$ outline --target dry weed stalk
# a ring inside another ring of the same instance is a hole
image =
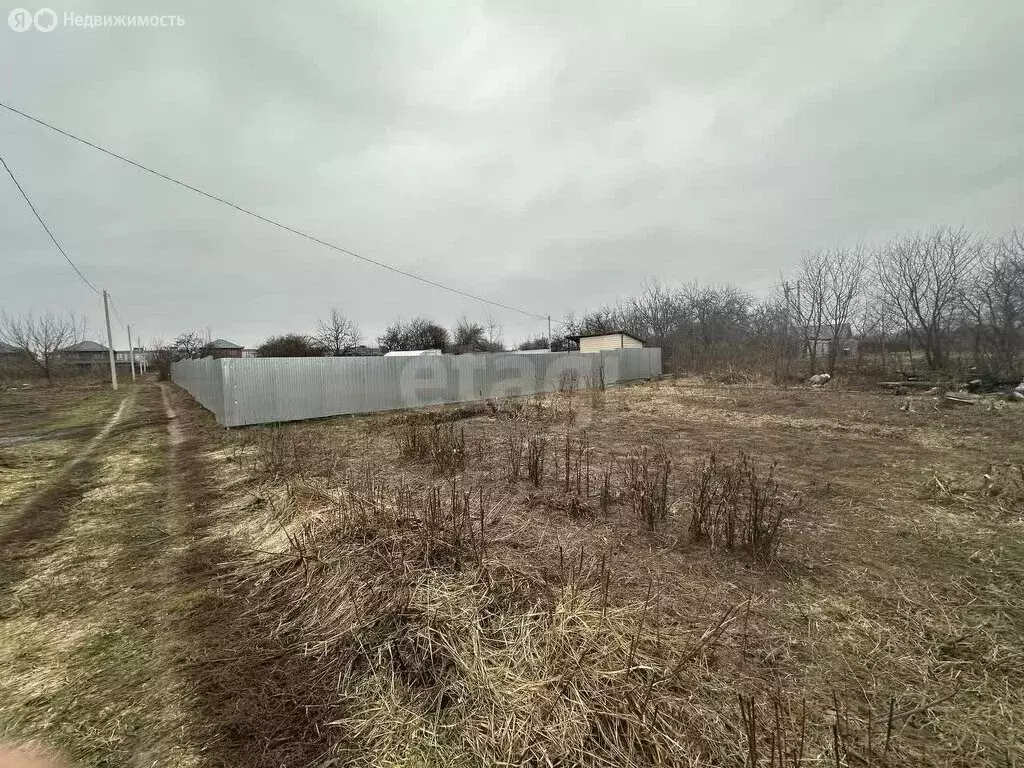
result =
[[[656,531],[659,525],[667,519],[669,510],[668,499],[668,480],[671,469],[671,461],[661,453],[650,456],[648,448],[644,447],[633,451],[626,458],[624,469],[626,491],[631,502],[633,514],[650,531]]]
[[[467,447],[465,429],[461,427],[457,429],[453,421],[443,421],[427,425],[421,424],[411,419],[406,421],[398,436],[399,449],[403,457],[431,461],[441,474],[448,477],[464,468],[467,454]]]
[[[339,488],[310,485],[304,492],[317,506],[304,523],[281,529],[283,542],[234,563],[221,585],[242,616],[224,653],[200,668],[204,689],[223,691],[223,708],[242,761],[256,768],[293,764],[314,766],[455,765],[691,766],[697,764],[795,767],[801,755],[826,754],[832,732],[847,763],[854,756],[853,717],[844,712],[835,730],[818,709],[814,718],[803,708],[799,720],[782,699],[767,710],[752,700],[741,702],[741,728],[727,703],[736,695],[714,669],[715,648],[741,614],[743,604],[732,606],[705,627],[663,621],[653,581],[648,581],[646,598],[614,606],[608,595],[614,578],[609,549],[589,554],[584,547],[558,551],[557,567],[541,575],[496,560],[493,522],[500,506],[454,481],[429,488],[389,483],[370,471],[347,476]],[[878,756],[882,741],[880,728],[873,753]]]
[[[505,435],[503,447],[506,460],[506,478],[511,485],[519,481],[521,474],[523,461],[526,448],[526,437],[522,428],[515,424]]]
[[[593,373],[588,375],[586,381],[586,386],[588,390],[590,405],[593,410],[597,410],[604,406],[604,392],[606,387],[605,378],[605,369],[603,359],[598,365],[597,370]]]
[[[565,394],[564,400],[566,404],[566,418],[567,422],[570,426],[575,423],[576,415],[575,404],[576,394],[579,388],[579,373],[575,369],[562,372],[559,383],[559,391]]]
[[[535,487],[539,487],[543,484],[545,456],[547,445],[547,439],[542,435],[533,435],[528,439],[526,449],[527,471],[529,480]]]
[[[830,709],[818,715],[818,730],[827,730],[828,744],[817,744],[818,756],[811,754],[810,730],[814,725],[810,720],[806,699],[801,699],[798,707],[779,690],[760,702],[756,696],[738,695],[740,728],[746,747],[745,766],[752,768],[802,768],[810,763],[843,766],[857,765],[885,767],[895,764],[889,761],[894,754],[894,724],[900,716],[895,710],[895,699],[890,699],[886,714],[876,720],[869,702],[863,715],[852,714],[850,704],[833,690]]]
[[[610,506],[614,498],[614,490],[612,481],[616,468],[615,458],[610,458],[601,475],[600,502],[600,507],[603,514],[607,514]]]
[[[588,498],[590,494],[590,465],[591,451],[588,438],[585,431],[576,439],[567,431],[565,437],[563,453],[564,461],[563,470],[563,490],[567,495],[571,491]]]

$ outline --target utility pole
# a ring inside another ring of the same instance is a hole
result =
[[[788,380],[789,372],[789,338],[790,316],[791,303],[790,302],[790,284],[786,280],[783,285],[785,300],[785,304],[783,338],[783,354],[785,363],[784,368],[784,376]]]
[[[548,334],[547,332],[548,338],[548,347],[549,351],[552,351],[553,347],[552,333],[551,328],[551,319],[550,315],[547,316]]]
[[[129,360],[131,369],[132,379],[135,382],[136,374],[134,356],[134,349],[132,341],[131,327],[129,323],[127,326],[127,331],[129,346]]]
[[[115,356],[111,331],[108,301],[108,294],[106,290],[102,291],[103,298],[105,319],[107,335],[110,370],[112,387],[114,391],[118,390]]]

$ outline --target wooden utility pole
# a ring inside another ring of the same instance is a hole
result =
[[[553,351],[553,343],[551,327],[551,318],[549,314],[547,317],[547,327],[548,343],[548,347],[549,351]]]
[[[134,349],[132,341],[131,327],[129,323],[127,326],[127,331],[129,347],[129,360],[131,369],[132,379],[134,381],[136,377],[135,363],[134,358]]]
[[[108,300],[108,294],[106,290],[102,290],[105,320],[108,344],[108,350],[112,389],[118,391],[118,386],[115,357],[115,352],[113,346]]]

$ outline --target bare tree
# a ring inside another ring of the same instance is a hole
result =
[[[858,325],[861,333],[861,341],[858,345],[858,356],[863,362],[865,346],[869,348],[879,355],[881,367],[885,371],[889,370],[889,353],[896,351],[898,360],[898,350],[902,348],[901,342],[906,340],[905,327],[902,320],[880,296],[877,284],[872,282],[865,292],[866,300],[862,302],[859,311]],[[897,350],[892,350],[895,344]]]
[[[671,289],[663,283],[653,278],[642,283],[639,295],[628,300],[623,309],[623,328],[658,346],[663,346],[672,333],[678,328],[682,312],[682,304],[679,292]]]
[[[31,361],[48,380],[52,380],[63,350],[79,342],[84,334],[85,324],[84,318],[79,318],[69,311],[63,314],[48,312],[38,317],[34,316],[31,312],[20,315],[11,315],[0,311],[0,340],[20,351],[26,359]]]
[[[484,317],[484,324],[486,331],[487,340],[489,347],[489,351],[495,352],[504,350],[503,329],[500,323],[489,310]]]
[[[679,293],[679,317],[670,345],[672,357],[693,369],[707,369],[730,363],[739,357],[749,336],[751,297],[732,284],[706,285],[692,283],[682,287]]]
[[[794,306],[797,328],[802,340],[803,352],[808,355],[809,365],[808,374],[817,374],[817,362],[820,341],[826,330],[826,307],[828,303],[828,285],[829,279],[827,267],[828,259],[826,252],[819,251],[803,255],[797,270],[797,286]]]
[[[988,244],[973,284],[966,294],[965,303],[971,320],[974,358],[977,365],[993,375],[1012,376],[1021,374],[1021,360],[1024,353],[1024,230],[1017,229],[1000,239]]]
[[[950,342],[954,329],[963,318],[964,298],[979,256],[980,244],[978,238],[964,228],[957,229],[939,228],[928,234],[910,234],[902,235],[882,249],[876,256],[875,275],[882,298],[892,312],[901,318],[909,335],[922,350],[929,366],[935,370],[945,369],[949,363]]]
[[[823,299],[823,313],[830,336],[828,350],[828,374],[834,375],[838,353],[842,342],[852,334],[851,327],[853,318],[863,293],[868,264],[866,249],[859,244],[853,248],[838,248],[825,252],[824,259],[825,285]]]
[[[316,341],[332,356],[341,356],[350,348],[359,344],[361,338],[361,334],[357,325],[346,317],[337,307],[331,307],[327,320],[318,320],[315,336]]]
[[[172,344],[172,348],[174,353],[174,359],[195,359],[203,357],[208,349],[209,345],[208,337],[197,331],[189,331],[181,333],[177,336]]]

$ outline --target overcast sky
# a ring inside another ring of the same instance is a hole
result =
[[[14,6],[9,0],[0,18],[0,100],[137,160],[367,256],[543,315],[585,310],[626,295],[650,275],[672,282],[730,280],[750,290],[765,289],[805,251],[945,223],[996,232],[1024,222],[1024,33],[1024,3],[1014,0],[837,2],[775,0],[675,3],[527,0],[488,3],[384,0],[286,3],[156,0],[48,5],[58,14],[179,14],[184,27],[12,31],[3,21]],[[110,290],[122,314],[149,339],[196,327],[249,346],[278,331],[307,330],[335,303],[374,338],[392,317],[424,314],[450,325],[463,313],[483,319],[486,307],[367,265],[219,206],[0,110],[0,150],[70,255],[93,282]],[[11,312],[71,308],[88,315],[93,338],[100,339],[100,303],[61,259],[11,183],[0,176],[0,306]],[[544,330],[544,323],[495,309],[508,343]]]

